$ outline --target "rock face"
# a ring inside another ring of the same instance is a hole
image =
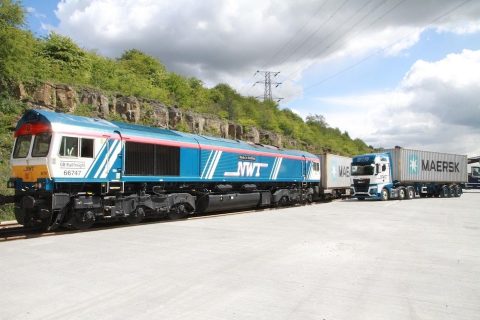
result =
[[[243,140],[255,143],[261,143],[282,147],[294,148],[298,147],[297,142],[273,132],[258,129],[254,127],[247,127],[210,115],[199,114],[189,111],[183,111],[176,106],[166,106],[158,101],[117,94],[113,95],[106,94],[98,90],[87,88],[78,89],[68,85],[45,82],[31,87],[18,84],[14,91],[18,99],[26,102],[34,108],[48,109],[60,112],[74,113],[79,106],[91,106],[94,111],[92,115],[104,118],[120,118],[133,123],[143,123],[157,127],[182,130],[198,134],[216,136],[224,138]]]

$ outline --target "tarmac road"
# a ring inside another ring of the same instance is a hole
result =
[[[330,203],[237,215],[138,226],[0,243],[0,319],[266,319],[270,320],[289,319],[436,319],[480,319],[480,191],[465,193],[461,198],[431,199],[379,202],[338,201]]]

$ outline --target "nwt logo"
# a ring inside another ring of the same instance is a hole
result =
[[[263,168],[267,168],[269,164],[265,163],[256,163],[245,161],[239,161],[238,164],[237,171],[235,172],[226,172],[225,171],[224,176],[235,177],[253,177],[251,176],[259,177],[260,175],[260,169]]]

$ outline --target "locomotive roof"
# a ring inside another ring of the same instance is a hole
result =
[[[187,133],[172,130],[114,121],[110,121],[98,118],[92,118],[43,110],[29,110],[23,116],[17,125],[17,131],[23,123],[39,121],[40,122],[47,122],[51,125],[52,131],[61,131],[66,127],[79,127],[78,131],[74,131],[80,135],[84,131],[93,131],[99,134],[110,134],[116,131],[123,136],[130,136],[184,142],[213,146],[219,146],[233,148],[299,156],[304,156],[310,158],[318,158],[318,157],[306,151],[283,149],[272,146],[250,143],[239,140],[234,140]]]

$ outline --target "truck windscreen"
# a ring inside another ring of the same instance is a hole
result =
[[[374,173],[374,168],[371,164],[365,165],[358,165],[352,164],[352,166],[351,175],[354,176],[373,175]]]
[[[476,177],[480,177],[480,167],[472,167],[472,176]]]

